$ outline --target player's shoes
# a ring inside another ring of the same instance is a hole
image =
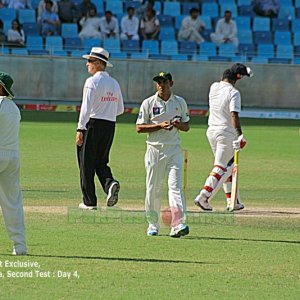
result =
[[[236,203],[235,208],[234,206],[234,211],[245,209],[243,208],[245,207],[243,203]],[[227,203],[226,210],[230,210],[230,203]]]
[[[157,236],[158,234],[158,229],[157,227],[153,225],[149,225],[147,231],[147,236]]]
[[[12,255],[19,256],[23,256],[27,255],[27,251],[25,249],[16,251],[15,247],[13,247]]]
[[[212,211],[213,209],[208,202],[208,199],[206,195],[201,191],[199,195],[198,194],[194,201],[195,205],[199,206],[202,209],[206,211]]]
[[[188,235],[189,233],[189,226],[188,226],[184,224],[179,224],[178,226],[174,227],[171,228],[170,237],[176,238],[180,238],[182,236]]]
[[[113,181],[110,186],[108,191],[107,200],[107,206],[110,207],[114,206],[118,201],[118,194],[120,189],[120,185],[117,181]]]
[[[80,203],[78,207],[83,210],[97,210],[97,206],[88,206],[83,203]]]

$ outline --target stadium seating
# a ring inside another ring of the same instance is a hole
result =
[[[235,56],[235,46],[231,43],[227,44],[221,44],[219,48],[219,55],[225,57],[231,57]]]
[[[159,54],[159,42],[154,40],[144,40],[142,44],[142,52],[150,54]]]
[[[82,47],[82,42],[80,38],[78,37],[69,37],[64,39],[64,48],[66,51],[81,50],[83,46]]]
[[[278,31],[276,31],[274,35],[274,43],[277,45],[290,45],[291,43],[291,33],[288,31],[284,32]]]
[[[88,38],[90,39],[86,39],[84,40],[84,44],[83,46],[85,51],[90,51],[92,47],[98,47],[102,46],[102,41],[100,39]]]
[[[36,13],[34,9],[20,9],[18,12],[18,17],[19,21],[21,24],[26,23],[32,23],[36,22]]]
[[[26,46],[27,50],[43,50],[43,38],[40,36],[28,36],[26,42]]]
[[[237,25],[238,31],[246,31],[251,30],[251,18],[246,16],[241,16],[234,18]]]
[[[252,28],[254,32],[261,31],[270,31],[270,19],[268,18],[258,17],[254,17],[253,22],[253,28]]]
[[[289,31],[289,20],[287,19],[282,19],[276,18],[278,19],[272,19],[272,31]]]
[[[122,1],[107,1],[106,4],[106,10],[109,11],[113,12],[113,14],[123,14],[123,5]],[[96,1],[98,0],[94,0]]]
[[[182,54],[191,55],[197,52],[197,46],[196,42],[185,41],[181,41],[180,43],[179,41],[179,53]]]
[[[77,24],[73,23],[62,23],[61,26],[61,36],[64,38],[74,38],[78,37],[78,29]]]
[[[202,15],[213,17],[219,17],[219,8],[217,3],[203,3],[202,6]]]
[[[0,18],[3,22],[7,21],[10,22],[15,19],[16,19],[17,15],[17,11],[15,9],[9,8],[3,7],[5,8],[0,9]]]
[[[199,3],[195,2],[183,2],[182,5],[182,14],[184,15],[188,15],[190,11],[191,8],[195,8],[199,10]]]
[[[23,29],[26,36],[37,36],[41,33],[39,33],[39,28],[37,23],[33,22],[31,23],[24,23],[23,25]]]
[[[181,14],[181,7],[180,2],[164,2],[164,14],[166,15],[175,16],[173,17],[177,16]]]
[[[293,59],[294,57],[294,50],[292,45],[278,45],[277,48],[276,53],[276,57],[279,58]]]
[[[133,40],[123,40],[122,45],[123,52],[129,53],[138,52],[139,52],[140,48],[139,50],[139,41]]]
[[[175,55],[178,54],[178,45],[177,41],[173,40],[175,41],[162,40],[164,41],[161,41],[161,54],[171,55]]]
[[[161,29],[159,35],[159,39],[162,40],[174,40],[176,39],[174,27],[161,27]]]
[[[199,52],[202,56],[206,56],[209,57],[207,56],[217,55],[216,46],[214,43],[208,42],[204,42],[200,44],[199,48]]]
[[[259,44],[257,47],[257,56],[267,58],[273,58],[274,56],[274,45],[272,44]]]
[[[271,44],[273,43],[273,39],[272,34],[270,31],[259,31],[254,33],[254,38],[255,44]]]
[[[62,37],[58,36],[47,36],[45,40],[45,50],[48,50],[50,52],[61,50],[63,50],[63,41]]]
[[[170,15],[159,15],[158,17],[160,24],[160,26],[173,26],[173,17]]]
[[[121,52],[120,41],[119,39],[104,39],[103,42],[103,47],[109,51],[111,53],[119,53]]]
[[[238,34],[239,43],[250,44],[254,43],[253,42],[253,35],[251,30],[246,30],[240,31],[239,29]]]
[[[220,8],[220,16],[224,16],[226,10],[227,12],[227,10],[231,11],[232,16],[233,18],[237,17],[238,13],[237,6],[234,4],[226,4],[228,5],[224,4],[226,5],[221,5]]]

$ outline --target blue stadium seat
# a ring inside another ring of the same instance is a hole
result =
[[[235,20],[237,25],[238,31],[245,30],[251,30],[251,18],[246,16],[238,16],[240,17],[236,17]]]
[[[173,55],[171,56],[171,60],[178,61],[187,61],[188,59],[188,55],[184,54],[179,54],[177,55]]]
[[[64,38],[69,38],[78,37],[78,29],[77,24],[73,23],[62,23],[61,26],[61,36]]]
[[[296,65],[300,64],[300,57],[295,58],[293,60],[293,64],[298,64]]]
[[[257,47],[257,56],[267,58],[273,58],[274,56],[274,45],[272,44],[259,44]]]
[[[224,43],[220,45],[219,50],[219,56],[227,57],[231,57],[235,56],[235,48],[234,44],[231,43],[225,44]]]
[[[200,55],[204,55],[205,57],[205,54],[208,58],[208,56],[217,55],[216,46],[214,43],[210,42],[204,42],[200,44],[199,49],[199,53]]]
[[[193,2],[183,2],[182,5],[182,14],[184,15],[188,15],[190,11],[191,8],[197,8],[199,11],[199,3]]]
[[[214,17],[218,17],[219,15],[219,8],[217,3],[203,3],[202,6],[202,10],[201,14],[204,15]]]
[[[67,51],[80,50],[84,47],[82,47],[82,42],[80,38],[78,37],[72,37],[70,38],[65,38],[64,41],[64,49]]]
[[[238,35],[239,43],[250,44],[254,43],[253,42],[253,34],[251,30],[238,30]]]
[[[68,56],[68,52],[65,50],[55,50],[51,52],[51,55],[54,56],[60,56],[64,57]]]
[[[271,58],[267,61],[269,61],[269,63],[274,64],[290,64],[291,62],[291,60],[290,59],[282,58]]]
[[[261,31],[270,31],[270,18],[256,17],[254,17],[253,21],[253,25],[252,29],[254,32]]]
[[[132,58],[130,59],[140,59],[145,60],[143,59],[148,59],[148,55],[147,53],[143,53],[133,52],[130,57]]]
[[[163,14],[166,15],[177,16],[181,14],[181,7],[180,2],[171,2],[167,1],[169,2],[164,2],[164,7]]]
[[[84,42],[84,50],[89,51],[90,51],[92,47],[100,47],[102,46],[102,42],[101,39],[91,38],[87,39],[85,39]]]
[[[175,29],[179,30],[181,27],[182,20],[187,16],[185,15],[179,15],[181,16],[176,16],[175,19]]]
[[[111,53],[111,56],[110,57],[114,59],[127,59],[128,57],[127,53],[121,52],[117,52],[119,53]]]
[[[32,8],[36,10],[37,9],[40,2],[40,0],[32,0],[31,2]]]
[[[185,41],[181,41],[180,43],[179,41],[179,50],[180,54],[192,55],[193,54],[197,52],[197,46],[196,42]]]
[[[294,19],[296,20],[292,20],[291,29],[292,32],[295,33],[300,32],[300,19]]]
[[[125,3],[124,12],[127,12],[128,7],[132,7],[136,10],[137,9],[141,6],[141,2],[139,1],[126,1],[125,0],[124,5]]]
[[[252,1],[253,0],[238,0],[237,2],[238,6],[247,5],[251,5]]]
[[[268,64],[268,58],[264,57],[256,56],[258,57],[252,57],[251,62],[255,64]]]
[[[111,11],[114,15],[119,14],[123,14],[123,2],[121,1],[107,1],[106,4],[106,11]]]
[[[282,58],[293,59],[294,57],[294,50],[292,45],[279,45],[277,46],[276,57],[278,58]]]
[[[161,42],[161,54],[171,55],[175,55],[178,54],[178,45],[177,41],[174,41],[164,40],[162,41]]]
[[[254,40],[255,44],[271,44],[273,43],[272,34],[270,31],[259,31],[254,33]]]
[[[43,38],[40,36],[28,36],[26,42],[26,46],[27,50],[42,50],[43,48]]]
[[[238,13],[237,7],[236,4],[229,4],[225,5],[221,5],[220,8],[220,15],[223,16],[224,16],[226,10],[227,12],[227,10],[231,11],[232,15],[233,18],[237,17]]]
[[[61,50],[63,50],[63,41],[62,37],[58,36],[47,36],[45,40],[45,50],[47,50],[51,52]]]
[[[174,27],[161,27],[159,35],[159,39],[162,40],[175,40],[176,38],[175,34],[175,30]]]
[[[11,49],[11,54],[16,55],[27,55],[29,54],[27,49],[21,48],[20,49],[14,48],[16,49]]]
[[[223,4],[227,5],[230,4],[228,5],[236,4],[236,1],[234,0],[218,0],[219,5],[225,5]]]
[[[300,46],[300,32],[296,32],[295,34],[294,32],[293,41],[294,46]]]
[[[157,13],[157,14],[161,14],[162,12],[162,5],[160,1],[155,1],[154,6],[154,8]]]
[[[49,55],[49,51],[44,49],[40,49],[42,50],[28,50],[30,56],[31,55],[43,56],[47,56]]]
[[[0,18],[3,22],[7,21],[10,22],[15,19],[16,19],[17,15],[17,11],[15,9],[11,8],[2,7],[4,8],[0,9]]]
[[[276,18],[272,19],[272,30],[275,31],[289,31],[289,20],[287,19],[283,19]]]
[[[36,11],[33,9],[20,9],[18,12],[18,17],[19,21],[21,24],[26,23],[33,23],[37,21],[36,18]]]
[[[274,43],[277,45],[291,45],[291,33],[289,31],[285,32],[276,31],[274,35]]]
[[[205,29],[210,30],[212,30],[212,24],[211,17],[209,16],[202,16],[201,14],[200,18],[205,24]]]
[[[75,50],[71,51],[70,55],[73,57],[78,57],[82,58],[83,55],[87,54],[87,52],[82,50]]]
[[[239,46],[239,52],[243,55],[245,55],[249,57],[250,56],[252,57],[255,53],[255,47],[252,43],[250,44],[246,44],[248,43],[244,44],[240,43]]]
[[[3,24],[3,30],[6,35],[7,35],[8,31],[12,26],[12,22],[10,21],[4,21]]]
[[[21,26],[23,26],[23,31],[24,29],[25,36],[38,36],[40,34],[39,29],[39,28],[38,24],[34,22],[35,23],[25,23]]]
[[[238,7],[238,15],[240,16],[244,16],[255,17],[256,14],[255,13],[253,9],[252,5],[242,5]]]
[[[295,14],[297,19],[299,19],[300,17],[300,7],[298,7],[297,9],[296,7]]]
[[[173,27],[173,17],[170,15],[158,15],[159,23],[160,21],[160,26],[169,26]]]
[[[159,42],[155,40],[144,40],[142,44],[142,52],[152,54],[159,54]]]
[[[209,59],[210,58],[206,55],[198,54],[194,54],[192,57],[192,61],[208,61]]]
[[[124,52],[131,53],[135,52],[139,52],[140,48],[139,45],[139,41],[133,40],[123,40],[122,45],[122,51]]]
[[[295,9],[293,5],[289,6],[283,5],[285,6],[280,6],[278,17],[283,19],[287,18],[288,19],[294,19],[295,17]]]
[[[300,0],[295,0],[295,5],[294,3],[295,8],[299,8],[300,6]]]
[[[148,56],[149,59],[166,60],[170,60],[171,58],[170,56],[162,54],[149,54],[149,58]]]
[[[121,51],[120,44],[120,40],[118,39],[104,39],[103,44],[103,46],[108,52],[113,53],[120,53]]]
[[[293,0],[278,0],[278,1],[281,7],[282,6],[292,6],[293,4]]]
[[[218,56],[209,56],[209,61],[214,61],[223,62],[227,62],[231,61],[231,58],[230,57]]]

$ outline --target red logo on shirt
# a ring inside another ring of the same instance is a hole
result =
[[[118,98],[116,97],[114,97],[113,92],[107,92],[107,96],[102,96],[101,101],[104,102],[117,102],[118,100]]]

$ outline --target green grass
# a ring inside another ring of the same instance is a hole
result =
[[[0,278],[0,299],[200,299],[298,299],[300,287],[299,254],[299,236],[300,222],[299,213],[285,217],[278,215],[230,215],[195,213],[195,218],[190,220],[191,235],[180,239],[170,239],[168,228],[162,227],[161,236],[150,238],[145,235],[146,226],[141,211],[124,216],[124,211],[118,209],[84,214],[75,209],[81,198],[75,144],[76,114],[41,114],[24,113],[21,128],[21,148],[22,186],[25,206],[37,207],[37,213],[30,209],[25,213],[29,252],[30,256],[17,258],[10,255],[11,244],[6,237],[4,226],[0,226],[0,261],[31,261],[40,263],[40,271],[50,271],[51,278]],[[243,202],[252,210],[300,209],[300,188],[299,184],[300,170],[299,152],[300,146],[299,121],[245,120],[242,125],[249,144],[240,154],[240,183]],[[114,175],[121,183],[119,207],[143,207],[145,190],[145,174],[143,162],[146,136],[135,134],[134,115],[120,118],[111,155],[111,165]],[[188,184],[187,205],[194,210],[193,199],[202,185],[212,166],[212,157],[205,135],[206,119],[194,118],[190,132],[181,134],[183,147],[189,149]],[[79,274],[79,278],[73,276],[69,279],[53,277],[59,270]],[[224,207],[224,195],[220,193],[212,203],[221,212]],[[105,206],[105,196],[97,183],[99,206]],[[0,272],[6,273],[8,269],[14,271],[35,271],[33,268],[0,268]],[[53,206],[52,214],[45,208],[39,206]],[[164,207],[168,203],[165,196]],[[101,219],[105,215],[109,219]]]

